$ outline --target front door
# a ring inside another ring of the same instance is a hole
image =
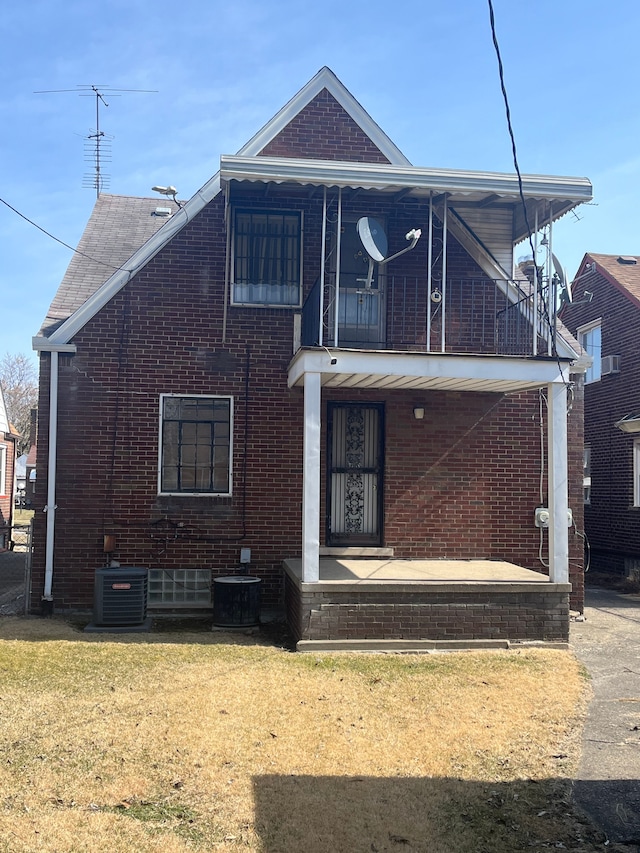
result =
[[[358,235],[355,221],[345,221],[343,225],[340,244],[340,276],[338,300],[338,315],[339,319],[338,336],[339,346],[356,348],[379,349],[384,347],[385,337],[385,312],[383,278],[379,268],[376,264],[370,288],[366,287],[369,260]],[[335,259],[332,271],[335,275]]]
[[[384,410],[382,404],[328,403],[327,546],[378,546],[382,543]]]

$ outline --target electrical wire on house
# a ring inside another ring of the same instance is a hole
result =
[[[9,209],[28,223],[53,240],[76,254],[80,255],[95,263],[108,267],[113,270],[131,272],[127,268],[116,266],[107,262],[97,259],[73,247],[49,232],[22,213],[2,198],[0,196],[0,203],[4,204]]]
[[[508,131],[511,143],[514,167],[516,172],[520,197],[529,245],[534,261],[534,267],[536,287],[538,291],[542,291],[541,274],[536,261],[536,254],[524,195],[522,178],[518,160],[515,136],[512,124],[510,106],[504,76],[504,71],[499,44],[496,31],[494,10],[492,0],[488,0],[490,23],[492,38],[498,65],[500,83],[505,109]],[[553,326],[545,299],[541,300],[544,312],[544,320],[549,330],[553,348],[553,353],[557,359],[556,344],[553,334]]]
[[[546,467],[545,445],[544,422],[544,410],[547,405],[547,399],[543,390],[539,388],[539,404],[538,419],[540,443],[540,465],[539,488],[539,506],[546,506],[544,491],[544,478]],[[540,526],[539,533],[539,548],[538,557],[541,564],[544,568],[549,569],[549,561],[544,559],[543,553],[544,545],[544,529]]]

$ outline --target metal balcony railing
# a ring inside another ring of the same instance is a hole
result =
[[[551,324],[544,300],[539,299],[535,309],[537,316],[537,336],[535,349],[532,321],[535,308],[528,283],[483,279],[447,279],[446,285],[432,280],[430,299],[426,279],[404,276],[387,276],[383,289],[341,289],[338,301],[337,346],[359,349],[389,349],[403,351],[444,352],[470,354],[498,354],[524,356],[546,353]],[[309,293],[302,309],[302,346],[336,345],[335,308],[335,288],[331,282],[325,285],[321,316],[321,285],[318,279]]]

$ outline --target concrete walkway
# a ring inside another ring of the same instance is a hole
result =
[[[25,568],[27,555],[25,551],[5,551],[0,553],[0,615],[24,614],[25,608]]]
[[[578,775],[574,785],[574,797],[579,806],[590,815],[611,841],[630,845],[631,849],[640,850],[640,595],[621,594],[610,590],[587,588],[585,621],[572,623],[570,641],[575,653],[590,673],[594,695],[589,707],[583,742],[583,753]]]

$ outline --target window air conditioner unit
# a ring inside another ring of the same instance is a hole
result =
[[[608,355],[601,358],[601,374],[602,376],[621,372],[620,371],[620,355]]]

